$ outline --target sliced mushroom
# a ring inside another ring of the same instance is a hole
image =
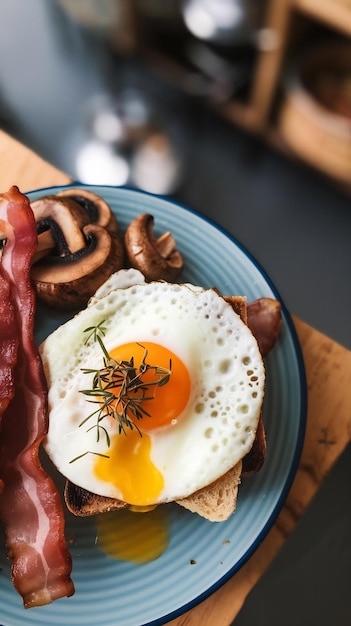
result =
[[[85,246],[85,241],[82,228],[89,223],[89,219],[84,209],[74,202],[68,199],[59,199],[55,196],[45,196],[31,203],[37,226],[38,236],[38,247],[33,259],[33,263],[53,252],[54,254],[64,256],[68,250],[73,254]]]
[[[37,261],[51,253],[55,249],[56,245],[55,240],[52,233],[50,229],[42,232],[38,234],[38,244],[36,252],[34,254],[32,263],[36,263]]]
[[[39,252],[31,269],[31,276],[38,297],[47,304],[62,309],[73,309],[84,306],[95,291],[112,273],[122,268],[124,261],[124,250],[123,243],[119,235],[97,224],[85,223],[88,219],[84,210],[69,199],[50,199],[46,198],[40,203],[32,205],[34,213],[40,219],[37,223],[39,244]],[[84,216],[80,222],[79,211],[83,211]],[[40,237],[45,234],[45,238],[40,242]],[[43,234],[40,233],[40,228],[44,228]],[[69,206],[66,212],[67,202]]]
[[[47,256],[31,267],[31,275],[38,297],[48,305],[63,309],[73,309],[85,306],[88,300],[96,290],[113,272],[117,271],[123,267],[123,243],[117,234],[110,232],[97,224],[88,224],[83,230],[86,240],[86,246],[72,255],[57,257]]]
[[[157,280],[175,281],[180,274],[183,268],[183,260],[180,252],[176,250],[176,243],[171,233],[167,232],[156,239],[153,233],[154,223],[154,219],[152,215],[146,213],[139,216],[131,222],[126,231],[125,236],[125,247],[129,262],[135,268],[140,270],[148,281]]]
[[[62,198],[60,197],[71,199],[77,203],[86,211],[90,223],[95,223],[115,232],[118,232],[118,225],[117,220],[108,203],[100,196],[89,190],[81,188],[69,188],[58,192],[57,197]]]

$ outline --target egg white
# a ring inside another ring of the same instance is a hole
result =
[[[83,454],[88,451],[101,454],[109,454],[105,437],[96,440],[96,431],[80,424],[92,411],[92,406],[80,391],[90,386],[82,368],[102,368],[102,354],[100,346],[95,342],[85,343],[87,327],[97,325],[104,320],[105,333],[104,343],[108,351],[123,343],[147,341],[163,345],[176,354],[187,367],[191,380],[191,394],[183,416],[173,427],[149,432],[152,442],[151,459],[164,478],[164,487],[154,503],[170,501],[188,496],[223,475],[248,453],[254,440],[264,394],[264,367],[256,341],[250,331],[228,303],[213,290],[204,290],[194,286],[171,284],[163,282],[144,283],[142,275],[133,278],[141,284],[130,285],[130,275],[118,272],[106,287],[90,301],[88,307],[54,332],[43,343],[40,350],[49,387],[49,429],[44,445],[49,456],[60,472],[74,483],[96,494],[123,499],[121,492],[111,483],[98,479],[94,472],[95,454]],[[109,427],[111,437],[118,432],[117,423]],[[76,461],[71,459],[84,455]]]

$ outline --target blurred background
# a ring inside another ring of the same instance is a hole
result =
[[[172,197],[215,221],[248,248],[267,272],[292,313],[350,349],[351,192],[351,0],[30,0],[0,0],[0,127],[77,180],[87,183],[125,185]],[[347,478],[350,474],[351,450],[347,449],[283,550],[246,602],[234,626],[297,624],[305,626],[351,624],[350,578],[351,536],[351,497]]]

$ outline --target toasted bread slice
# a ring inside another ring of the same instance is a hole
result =
[[[201,489],[190,496],[176,501],[179,505],[213,522],[219,522],[224,521],[230,517],[234,511],[236,507],[238,488],[241,481],[242,467],[242,463],[240,460],[236,465],[223,476],[206,487]]]
[[[244,296],[224,296],[224,300],[229,304],[230,304],[236,314],[240,316],[241,320],[247,325],[247,298]]]
[[[129,507],[126,502],[116,499],[98,495],[78,486],[70,481],[66,480],[64,491],[64,497],[68,510],[75,515],[83,517],[94,515],[98,513],[104,513]]]
[[[224,475],[209,485],[187,497],[176,501],[179,505],[212,521],[222,521],[229,518],[234,512],[236,507],[238,487],[242,473],[246,475],[255,473],[262,465],[265,457],[266,445],[264,426],[260,417],[256,438],[251,450],[246,457]],[[77,516],[87,516],[124,508],[128,506],[125,502],[102,496],[96,495],[74,484],[67,480],[64,492],[64,496],[68,509]],[[244,323],[247,323],[247,302],[246,297],[238,296],[229,296],[224,299],[230,304],[235,312],[240,316]]]

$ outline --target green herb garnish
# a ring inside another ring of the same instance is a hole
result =
[[[102,435],[106,438],[107,446],[110,447],[110,438],[107,430],[103,424],[106,417],[111,417],[118,421],[119,433],[127,434],[127,429],[137,429],[142,434],[137,424],[139,420],[145,417],[151,417],[150,413],[145,409],[144,403],[153,399],[150,388],[163,386],[168,382],[172,372],[171,367],[171,360],[169,369],[147,363],[148,350],[141,344],[136,344],[145,350],[139,367],[135,365],[133,355],[130,359],[118,362],[109,355],[102,338],[105,334],[104,320],[97,325],[87,328],[84,332],[88,333],[85,344],[92,340],[99,343],[103,354],[103,367],[99,369],[81,369],[84,373],[93,375],[92,387],[79,391],[89,398],[89,402],[97,405],[97,409],[85,418],[79,425],[82,426],[95,418],[94,424],[88,428],[87,432],[95,428],[97,432],[97,443]],[[145,381],[144,374],[151,370],[155,373],[152,380]],[[86,452],[72,460],[72,462],[90,453]]]

